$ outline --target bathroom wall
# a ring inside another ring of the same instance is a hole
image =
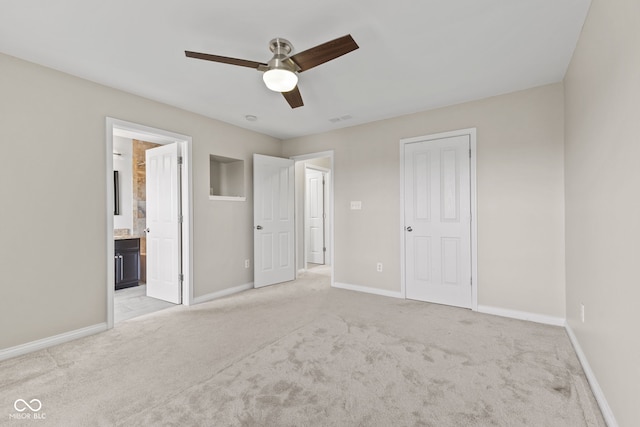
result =
[[[144,230],[146,227],[146,160],[145,150],[160,146],[160,144],[153,143],[137,140],[132,140],[133,152],[133,225],[132,233],[134,236],[144,238]],[[141,240],[141,245],[145,244]]]
[[[133,220],[132,163],[132,140],[124,137],[115,136],[113,140],[113,167],[114,171],[118,171],[119,177],[119,192],[120,214],[114,216],[114,230],[129,230],[129,234],[133,227]],[[124,232],[114,233],[118,235]]]

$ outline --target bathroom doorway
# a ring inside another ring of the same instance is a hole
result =
[[[171,271],[172,281],[177,293],[172,302],[190,305],[193,296],[191,282],[192,273],[191,184],[191,137],[128,122],[107,118],[107,211],[107,262],[108,266],[107,289],[107,311],[109,328],[119,321],[176,305],[148,295],[147,281],[157,279],[159,273],[166,273],[166,268],[159,270],[158,263],[147,263],[148,258],[157,259],[153,246],[148,249],[147,238],[150,232],[147,222],[147,205],[146,190],[147,168],[146,161],[151,151],[163,150],[163,147],[175,146],[176,165],[173,174],[177,180],[172,191],[177,193],[176,206],[171,208],[175,221],[174,226],[177,230],[175,247],[170,256],[170,263],[175,266]],[[129,281],[120,279],[134,272]],[[116,169],[119,183],[114,179]],[[130,264],[124,263],[127,258]]]

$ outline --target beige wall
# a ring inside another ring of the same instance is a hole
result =
[[[387,291],[400,292],[400,256],[399,139],[473,127],[477,128],[479,250],[478,254],[479,304],[564,318],[565,310],[564,275],[563,84],[554,84],[529,90],[316,135],[289,140],[283,143],[283,155],[288,156],[335,149],[334,177],[335,193],[335,278],[337,282],[370,287]],[[362,210],[349,210],[351,200],[362,201]],[[383,262],[383,273],[376,272],[376,262]]]
[[[478,129],[479,304],[560,317],[566,316],[620,426],[633,426],[640,417],[636,396],[640,396],[640,342],[636,328],[640,323],[638,274],[640,230],[640,140],[640,24],[640,3],[635,0],[594,0],[564,84],[557,84],[302,138],[281,142],[191,113],[105,87],[0,54],[0,136],[3,164],[0,170],[0,350],[106,321],[106,261],[105,116],[193,136],[194,242],[195,298],[252,281],[253,269],[244,269],[243,259],[252,259],[251,153],[289,156],[334,149],[336,281],[396,292],[400,291],[399,139],[471,127]],[[245,159],[246,202],[209,201],[209,154]],[[362,211],[349,211],[349,200],[363,201]],[[375,272],[376,262],[384,262],[384,273]],[[585,304],[585,323],[580,321],[580,305]]]
[[[252,281],[253,269],[244,269],[243,260],[252,257],[252,153],[289,156],[334,149],[336,281],[394,292],[400,291],[399,139],[471,127],[478,130],[479,304],[558,317],[566,316],[620,426],[632,426],[640,417],[637,398],[640,394],[640,341],[636,330],[640,317],[635,305],[640,298],[637,267],[640,256],[640,169],[637,165],[640,158],[640,54],[640,4],[635,0],[594,0],[565,82],[449,107],[281,142],[191,113],[105,87],[0,54],[0,137],[4,162],[0,170],[0,272],[0,350],[106,321],[106,260],[105,117],[112,117],[193,136],[194,242],[195,298]],[[247,202],[209,201],[209,154],[244,159]],[[351,199],[363,202],[362,211],[348,210]],[[586,322],[580,322],[580,303],[586,306]],[[382,274],[375,271],[376,262],[385,263]],[[566,232],[566,295],[565,290],[565,228]]]
[[[105,116],[193,136],[194,250],[194,280],[196,297],[234,286],[252,282],[253,269],[244,269],[244,259],[252,258],[252,223],[251,186],[247,187],[247,202],[209,202],[209,154],[246,159],[246,183],[251,183],[251,152],[279,155],[281,143],[276,139],[241,129],[185,111],[102,86],[0,54],[0,136],[3,164],[0,168],[0,240],[0,349],[106,322],[106,181]]]
[[[252,259],[251,153],[280,155],[279,141],[162,104],[140,98],[0,54],[4,78],[0,80],[3,154],[12,160],[1,169],[2,182],[14,184],[0,186],[0,196],[14,208],[0,211],[3,241],[0,258],[3,275],[1,323],[18,325],[2,332],[1,349],[106,321],[106,265],[105,116],[193,136],[194,242],[194,297],[201,296],[252,281],[253,269],[244,269],[244,259]],[[469,127],[478,128],[479,304],[564,318],[562,138],[563,134],[562,85],[558,84],[284,142],[282,146],[286,156],[335,149],[336,281],[396,292],[400,290],[399,139]],[[246,160],[247,202],[209,201],[209,154]],[[362,211],[348,210],[350,199],[363,201]],[[376,262],[384,263],[384,272],[376,273]]]
[[[620,426],[637,426],[640,419],[640,334],[637,329],[640,324],[640,282],[638,268],[640,264],[640,78],[640,3],[636,0],[593,0],[582,34],[565,79],[566,127],[566,212],[567,318]],[[585,304],[585,323],[580,320],[580,304]]]

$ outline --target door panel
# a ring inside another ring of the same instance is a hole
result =
[[[415,269],[415,279],[425,282],[431,282],[431,237],[416,236],[414,240],[415,251],[414,253],[415,258],[423,260],[423,262],[418,263],[414,263]]]
[[[441,202],[441,221],[459,222],[459,202],[460,196],[457,165],[457,153],[455,149],[447,149],[441,151],[441,188],[440,192]]]
[[[293,176],[294,164],[293,160],[254,154],[254,287],[260,287],[295,279],[294,250],[294,181]]]
[[[469,161],[469,135],[405,144],[405,269],[406,298],[470,308],[472,295],[471,282],[470,172]]]
[[[413,215],[416,220],[426,221],[430,221],[431,215],[431,157],[429,152],[418,152],[412,160],[414,164],[413,171],[413,177],[414,183],[412,195],[414,202],[414,213]]]
[[[177,142],[146,150],[146,171],[147,247],[147,296],[163,300],[177,304],[181,304],[181,282],[179,277],[181,272],[180,221],[180,180],[178,164],[179,147]]]
[[[441,250],[442,258],[442,283],[456,285],[460,284],[459,278],[460,274],[460,260],[459,239],[455,238],[442,238],[441,242],[442,246]]]
[[[290,252],[291,246],[289,242],[294,239],[290,232],[279,232],[279,256],[278,258],[280,263],[279,268],[285,268],[289,267],[289,263],[292,258]]]

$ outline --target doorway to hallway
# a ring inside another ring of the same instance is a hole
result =
[[[299,273],[322,266],[327,266],[322,270],[330,272],[333,286],[334,260],[333,253],[334,243],[333,181],[334,151],[326,151],[291,157],[295,161],[296,227],[296,264]]]

